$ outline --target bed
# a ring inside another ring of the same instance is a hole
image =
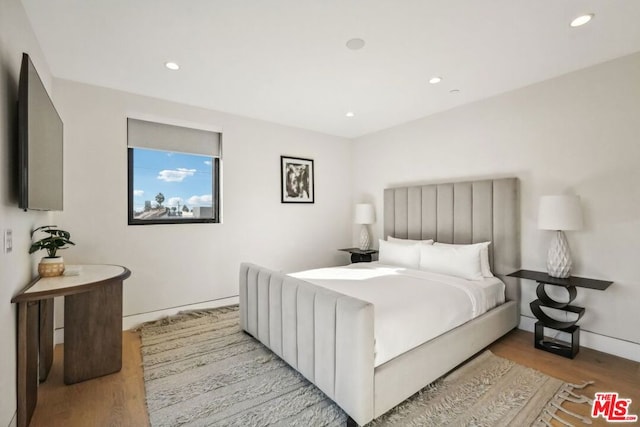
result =
[[[409,349],[380,348],[375,323],[376,309],[370,298],[360,298],[349,295],[344,288],[335,289],[314,271],[288,275],[244,262],[240,268],[240,320],[242,328],[261,342],[303,375],[333,400],[359,425],[363,425],[386,412],[422,388],[457,366],[518,325],[519,317],[519,286],[517,280],[505,276],[519,268],[520,256],[518,181],[514,177],[500,179],[391,188],[384,190],[384,236],[417,240],[432,239],[444,243],[465,244],[489,241],[489,263],[494,274],[504,285],[504,302],[446,332],[437,332],[436,337],[424,342],[412,344]],[[393,270],[394,266],[372,264],[368,266],[347,267],[361,275],[365,271]],[[424,329],[425,320],[415,317],[416,330]]]

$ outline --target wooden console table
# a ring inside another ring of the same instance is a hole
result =
[[[67,272],[75,271],[79,274],[47,278],[36,278],[10,301],[18,304],[17,415],[18,427],[28,426],[37,402],[38,381],[43,382],[48,375],[53,361],[53,297],[65,296],[64,319],[64,383],[71,384],[120,371],[122,364],[122,283],[131,273],[127,268],[113,265],[68,265]]]

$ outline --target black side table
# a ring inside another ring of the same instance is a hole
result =
[[[585,308],[569,304],[577,297],[576,287],[580,287],[605,291],[613,282],[571,276],[565,279],[551,277],[546,273],[527,270],[520,270],[507,275],[513,277],[534,280],[538,283],[536,291],[538,298],[530,303],[531,311],[539,321],[535,325],[535,335],[534,344],[536,348],[573,359],[579,351],[579,335],[580,327],[576,325],[585,312]],[[564,287],[568,291],[568,302],[559,302],[552,299],[545,291],[545,285]],[[548,307],[576,314],[576,319],[572,321],[559,321],[546,314],[541,307]],[[544,327],[571,334],[571,343],[561,341],[544,339]]]
[[[371,262],[373,255],[379,252],[376,250],[362,250],[358,248],[344,248],[338,250],[348,252],[351,254],[351,263],[367,262]]]

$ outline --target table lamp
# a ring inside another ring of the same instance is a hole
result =
[[[574,230],[581,230],[583,223],[582,214],[580,204],[580,197],[572,195],[553,195],[551,196],[542,196],[540,200],[538,220],[538,228],[544,230],[555,230],[556,234],[552,240],[548,253],[547,262],[547,269],[549,276],[559,278],[569,278],[572,266],[572,261],[567,239],[563,231]]]
[[[354,221],[355,224],[361,224],[362,226],[360,234],[360,244],[359,248],[362,250],[368,250],[370,247],[370,238],[368,230],[367,225],[375,223],[375,211],[373,205],[369,204],[356,204],[355,210]]]

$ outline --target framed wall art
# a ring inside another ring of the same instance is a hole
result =
[[[308,159],[284,156],[281,156],[281,203],[314,203],[314,163],[312,159]]]

